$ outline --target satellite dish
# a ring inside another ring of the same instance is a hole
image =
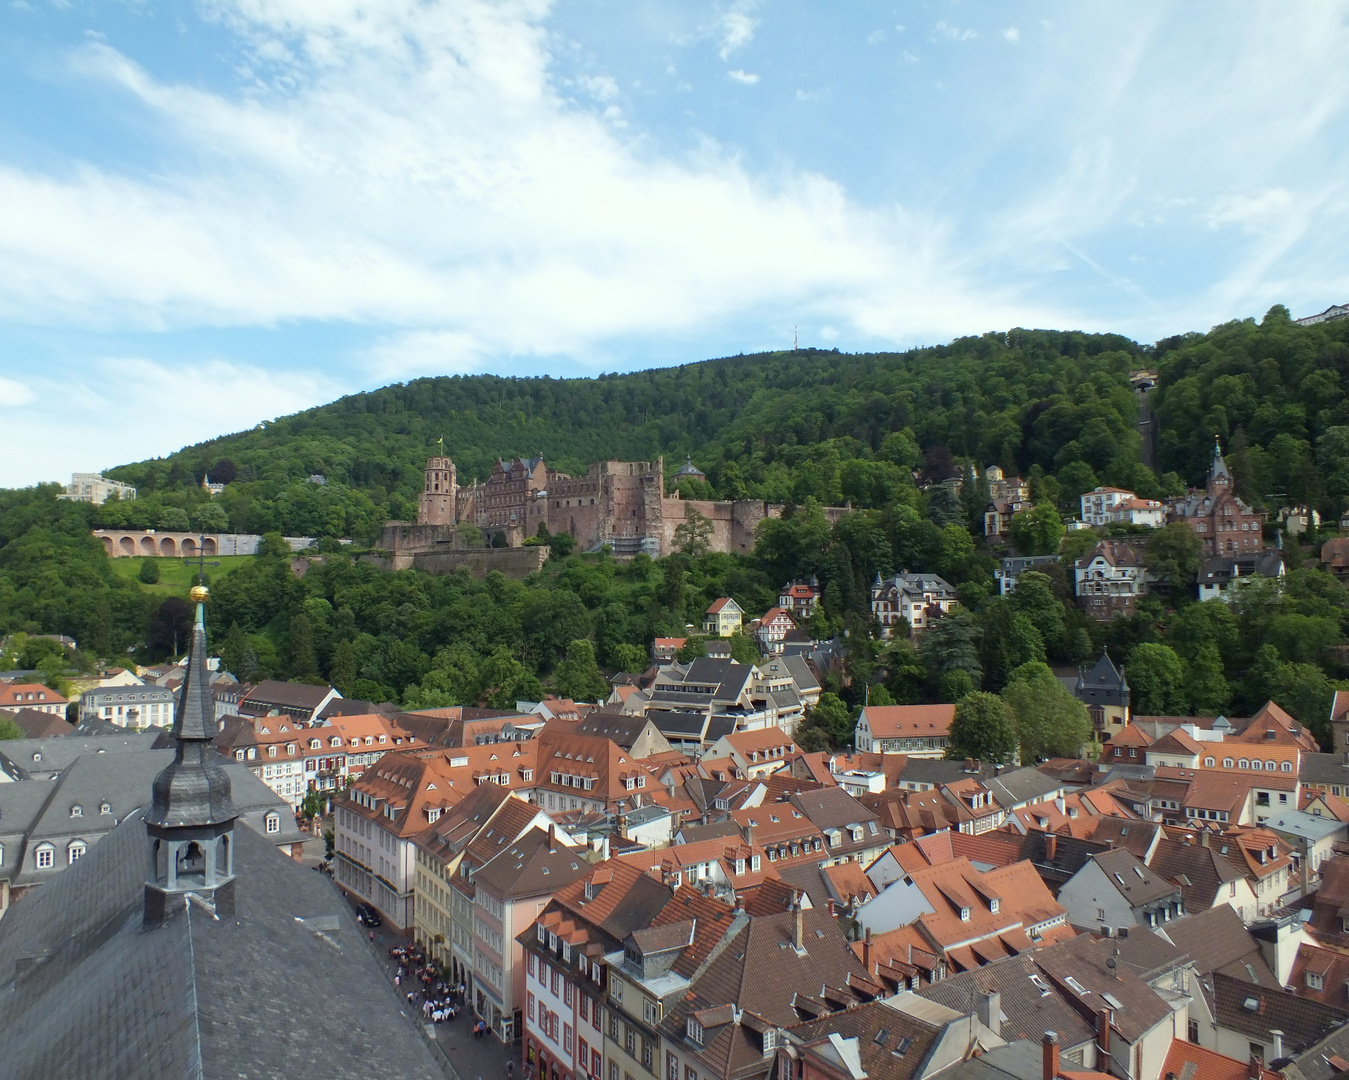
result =
[[[1108,956],[1105,961],[1107,967],[1113,970],[1117,965],[1117,959],[1113,956]]]

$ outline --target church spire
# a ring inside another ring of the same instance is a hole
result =
[[[190,591],[196,606],[190,649],[172,731],[175,757],[154,779],[151,805],[143,817],[153,844],[150,877],[146,885],[145,921],[148,925],[162,921],[172,894],[196,893],[204,898],[213,897],[217,908],[233,909],[233,827],[237,814],[233,804],[230,779],[217,752],[210,745],[217,731],[206,663],[207,642],[203,609],[209,592],[202,584]]]
[[[1215,443],[1209,478],[1209,487],[1222,486],[1226,487],[1231,485],[1231,476],[1222,454],[1220,439],[1215,436]]]

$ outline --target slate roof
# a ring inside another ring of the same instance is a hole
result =
[[[549,894],[559,888],[588,874],[591,866],[583,857],[583,849],[554,844],[550,849],[548,833],[536,827],[474,871],[474,885],[485,888],[498,899],[507,900]]]
[[[1342,785],[1349,786],[1349,764],[1340,754],[1305,753],[1301,755],[1299,767],[1299,778],[1303,784],[1333,785]],[[1349,701],[1349,692],[1337,690],[1337,694],[1343,694]]]
[[[262,680],[240,702],[258,709],[267,705],[310,710],[316,709],[333,690],[330,686],[274,680]]]
[[[1158,928],[1155,933],[1185,949],[1194,962],[1199,976],[1206,978],[1217,971],[1271,988],[1278,988],[1277,980],[1265,961],[1259,943],[1245,927],[1239,914],[1229,905],[1223,904],[1209,910],[1192,913],[1171,921]],[[1141,932],[1131,933],[1131,939]]]
[[[1115,849],[1092,856],[1111,884],[1124,897],[1132,908],[1167,898],[1179,891],[1178,887],[1155,874],[1126,849]]]
[[[983,781],[992,792],[998,803],[1005,809],[1009,809],[1041,800],[1063,790],[1063,782],[1042,772],[1038,769],[1028,766],[1004,771]]]
[[[1230,882],[1241,880],[1244,876],[1229,860],[1220,856],[1212,848],[1162,837],[1158,842],[1149,865],[1154,871],[1181,888],[1185,909],[1189,911],[1201,911],[1212,907],[1218,895]]]
[[[91,736],[69,735],[56,738],[11,740],[0,742],[0,764],[14,779],[25,779],[55,775],[80,756],[87,753],[109,754],[147,751],[153,746],[159,733],[152,730],[140,733],[128,733],[121,731],[115,735],[95,735]]]
[[[575,729],[578,734],[589,735],[607,738],[626,750],[631,750],[650,721],[645,715],[633,715],[595,710],[579,721]]]
[[[1218,972],[1213,975],[1216,1020],[1219,1026],[1268,1043],[1272,1043],[1271,1030],[1281,1030],[1285,1051],[1289,1056],[1296,1055],[1349,1021],[1349,1011],[1297,996],[1276,988],[1266,988]]]
[[[1057,1032],[1062,1046],[1066,1049],[1093,1042],[1096,1029],[1059,993],[1055,992],[1036,966],[1031,953],[1025,953],[941,980],[918,991],[918,995],[956,1010],[968,1011],[980,994],[996,991],[1000,993],[1000,1007],[1003,1018],[1001,1037],[1010,1040],[1021,1038],[1037,1039],[1050,1029]],[[1032,978],[1033,974],[1041,979],[1038,984]]]
[[[146,1077],[222,1078],[283,1076],[290,1080],[364,1080],[377,1059],[382,1073],[412,1080],[441,1080],[442,1075],[404,1007],[393,994],[347,905],[330,880],[299,865],[249,829],[235,830],[236,913],[219,921],[197,905],[175,906],[161,926],[142,928],[143,887],[150,842],[137,813],[47,887],[13,908],[0,925],[0,1057],[13,1080],[142,1080]]]
[[[907,1014],[888,1002],[875,1001],[849,1009],[841,1014],[832,1014],[785,1029],[788,1038],[811,1047],[829,1048],[825,1055],[832,1067],[837,1068],[831,1036],[855,1041],[863,1074],[871,1080],[906,1080],[923,1075],[929,1053],[942,1035],[944,1028]]]

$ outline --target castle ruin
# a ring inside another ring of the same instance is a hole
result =
[[[497,460],[487,481],[459,486],[454,462],[448,457],[428,457],[416,523],[388,521],[381,542],[396,567],[418,565],[417,554],[469,549],[460,527],[471,523],[493,547],[519,548],[544,525],[549,533],[569,533],[581,551],[593,551],[607,545],[616,557],[630,558],[642,552],[657,558],[675,551],[675,530],[695,513],[710,522],[709,550],[747,555],[754,548],[756,526],[767,517],[779,517],[783,507],[757,500],[718,501],[681,499],[677,493],[666,496],[663,457],[650,462],[601,461],[592,464],[585,476],[575,477],[550,469],[541,457]],[[831,522],[847,508],[828,508]]]

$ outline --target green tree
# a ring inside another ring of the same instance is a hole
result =
[[[1026,764],[1048,757],[1078,757],[1091,737],[1091,722],[1086,706],[1064,687],[1043,662],[1030,662],[1013,672],[1002,696],[1012,710],[1021,752],[1021,761]]]
[[[195,507],[191,515],[192,527],[200,533],[217,533],[229,531],[229,520],[226,511],[218,502],[208,501],[199,504]]]
[[[1026,616],[1038,632],[1047,654],[1064,659],[1070,659],[1064,655],[1066,630],[1064,605],[1055,595],[1053,583],[1046,574],[1035,571],[1027,571],[1018,577],[1016,587],[1008,597],[1007,602],[1013,611]]]
[[[1186,715],[1189,707],[1184,694],[1185,664],[1170,646],[1152,642],[1146,642],[1136,646],[1129,655],[1126,670],[1132,693],[1132,710],[1135,715]]]
[[[557,671],[556,684],[560,695],[577,701],[602,702],[609,696],[610,687],[596,664],[592,643],[587,639],[572,640],[568,647],[565,659]]]
[[[648,652],[639,646],[625,643],[620,643],[610,650],[611,661],[617,671],[638,674],[645,670],[649,666]]]
[[[749,634],[742,632],[736,632],[729,639],[731,658],[742,664],[750,665],[762,663],[763,659],[758,649],[755,639]]]
[[[919,652],[933,685],[939,685],[944,675],[953,670],[962,670],[969,676],[971,688],[982,682],[983,672],[979,658],[977,626],[969,612],[957,611],[932,621],[920,639]]]
[[[357,677],[357,667],[354,647],[350,640],[342,639],[334,648],[329,669],[329,683],[345,696],[350,696]]]
[[[675,654],[675,660],[682,664],[687,664],[693,660],[707,655],[707,638],[701,636],[691,635],[685,639],[685,644],[678,649]]]
[[[19,726],[15,721],[7,716],[0,716],[0,741],[14,740],[27,738],[27,734]]]
[[[272,531],[263,535],[259,543],[258,555],[264,558],[289,560],[292,553],[290,547],[282,533],[278,531]]]
[[[1186,587],[1196,578],[1202,562],[1204,551],[1204,543],[1190,526],[1181,521],[1173,522],[1154,532],[1148,539],[1146,547],[1148,569],[1177,590]]]
[[[1196,654],[1186,665],[1184,692],[1187,702],[1197,715],[1217,715],[1226,710],[1231,701],[1232,693],[1225,676],[1221,656],[1216,644],[1206,643],[1200,646]]]
[[[713,530],[712,521],[691,505],[686,505],[684,519],[674,530],[673,541],[675,549],[694,558],[700,558],[708,552]]]
[[[1017,738],[1011,707],[997,695],[984,692],[972,692],[957,702],[950,730],[946,756],[951,759],[971,758],[996,763],[1006,763],[1012,761],[1017,749]]]
[[[809,711],[795,741],[804,749],[809,750],[808,742],[818,750],[846,747],[852,744],[855,724],[847,705],[837,694],[827,691],[821,694],[819,702]],[[800,741],[803,736],[807,742]]]
[[[1023,555],[1041,555],[1057,553],[1065,529],[1057,509],[1048,502],[1013,514],[1009,527],[1009,537],[1019,553]]]
[[[313,629],[308,618],[300,613],[290,619],[287,664],[291,679],[295,681],[310,681],[318,679],[318,668]]]
[[[519,700],[537,701],[542,699],[543,691],[538,679],[513,657],[507,647],[499,646],[483,662],[479,670],[478,700],[489,708],[507,709],[514,708]]]
[[[974,681],[969,671],[963,668],[953,668],[943,672],[938,680],[937,689],[938,700],[943,703],[956,703],[975,691]]]
[[[987,603],[978,616],[980,626],[981,656],[987,688],[994,692],[1001,691],[1013,671],[1028,663],[1045,660],[1045,651],[1042,637],[1027,615],[1014,609],[1007,599],[1000,597]]]
[[[160,568],[156,558],[142,558],[138,572],[138,580],[145,584],[157,584],[160,580]]]

